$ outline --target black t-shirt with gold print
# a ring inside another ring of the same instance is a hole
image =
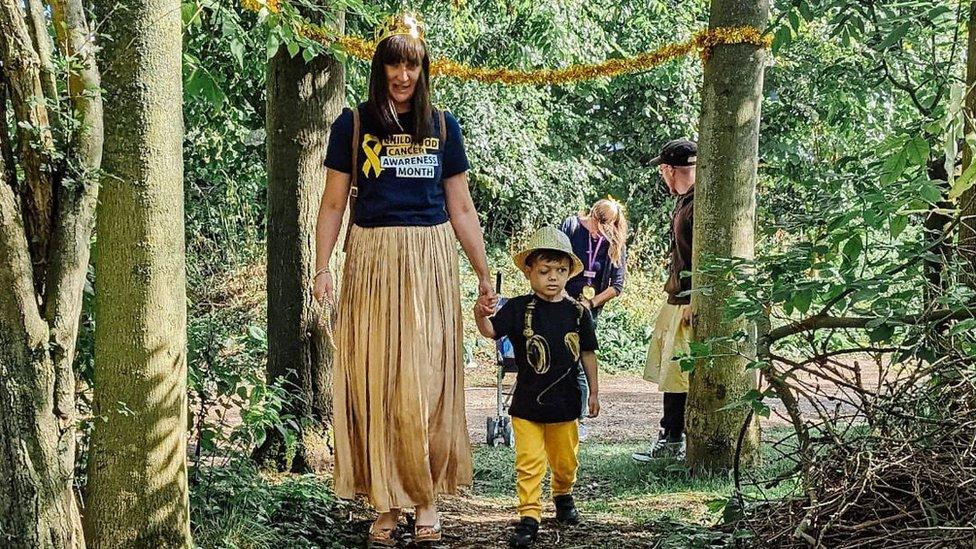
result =
[[[518,371],[515,391],[509,411],[511,416],[540,423],[555,423],[574,420],[580,416],[581,393],[577,378],[581,366],[580,353],[599,349],[590,312],[571,299],[565,298],[551,303],[532,294],[509,299],[491,319],[497,339],[506,335],[512,342]],[[525,330],[529,305],[532,304],[531,323],[532,331],[544,340],[545,353],[540,357],[539,345],[530,345]]]

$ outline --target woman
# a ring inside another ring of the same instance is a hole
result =
[[[415,541],[437,541],[442,536],[435,502],[436,494],[454,494],[458,486],[471,483],[471,456],[464,412],[462,325],[458,268],[457,241],[461,244],[479,278],[479,303],[492,308],[494,299],[480,223],[467,186],[468,165],[459,125],[452,115],[432,110],[429,94],[429,59],[420,22],[406,15],[391,19],[380,31],[371,67],[368,102],[343,112],[332,126],[326,159],[327,181],[317,220],[315,298],[334,304],[334,282],[329,267],[348,197],[351,210],[342,287],[336,321],[336,358],[334,382],[335,490],[342,499],[364,494],[379,514],[368,535],[372,545],[395,545],[394,533],[401,508],[416,508]]]
[[[561,229],[570,239],[575,254],[583,263],[584,271],[567,282],[566,293],[578,300],[590,310],[595,324],[605,304],[621,294],[626,276],[626,246],[628,223],[621,204],[614,199],[600,199],[591,207],[588,215],[571,216],[564,220]],[[580,371],[579,382],[582,393],[581,412],[579,430],[581,441],[586,438],[587,432],[584,420],[587,415],[588,385],[584,374]]]
[[[584,272],[568,281],[566,291],[572,297],[579,300],[590,310],[595,321],[606,303],[620,295],[626,275],[626,244],[628,224],[621,204],[613,199],[600,199],[590,208],[589,215],[571,216],[564,220],[561,229],[570,238],[574,252],[584,264]]]

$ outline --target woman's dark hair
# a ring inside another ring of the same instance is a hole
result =
[[[413,143],[420,143],[426,138],[434,136],[433,123],[433,116],[428,84],[430,62],[424,42],[406,35],[394,35],[382,41],[377,47],[372,59],[367,108],[380,124],[385,137],[403,132],[398,123],[396,111],[391,109],[386,76],[385,65],[397,65],[405,61],[408,65],[420,65],[422,69],[416,85],[412,101],[412,115],[414,123]]]

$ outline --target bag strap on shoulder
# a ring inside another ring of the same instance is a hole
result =
[[[350,237],[354,216],[354,210],[358,193],[358,153],[360,138],[361,123],[358,106],[352,108],[353,124],[353,130],[351,144],[351,154],[350,158],[351,174],[349,197],[348,214],[345,237],[343,247],[344,252],[348,251]]]
[[[442,151],[446,150],[447,131],[446,124],[446,117],[445,110],[442,109],[438,111],[439,117],[439,127],[440,139],[439,143]]]

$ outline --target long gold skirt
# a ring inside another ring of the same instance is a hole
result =
[[[334,381],[335,489],[338,496],[349,500],[357,494],[365,495],[377,511],[431,504],[437,494],[455,494],[458,486],[472,484],[472,459],[465,418],[462,333],[457,242],[450,223],[430,227],[393,227],[371,228],[352,227],[340,295],[336,328],[337,350]]]

